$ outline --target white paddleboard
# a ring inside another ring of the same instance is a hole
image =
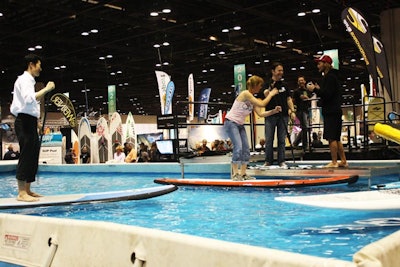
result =
[[[27,202],[17,201],[16,198],[0,198],[0,209],[12,209],[29,208],[46,206],[74,205],[87,203],[110,202],[146,199],[163,195],[174,191],[178,188],[173,185],[167,185],[163,186],[159,186],[146,188],[128,190],[93,193],[70,194],[39,197],[39,201],[33,202]]]
[[[125,126],[124,137],[126,143],[132,143],[134,149],[137,149],[137,144],[135,128],[135,123],[134,118],[131,112],[129,112],[127,117],[126,120]]]
[[[115,144],[120,143],[118,144],[123,145],[122,134],[122,122],[120,114],[118,112],[114,112],[111,116],[110,121],[110,133],[112,144],[112,154],[116,153],[115,148],[116,148]]]
[[[91,155],[91,161],[92,159],[93,152],[92,150],[91,139],[92,135],[91,128],[89,120],[85,117],[82,117],[79,123],[78,129],[79,147],[79,155],[83,154],[82,153],[82,148],[86,146]],[[79,160],[80,162],[82,161],[80,160]]]
[[[98,148],[99,161],[100,163],[104,163],[112,159],[113,155],[112,154],[112,145],[111,138],[107,121],[104,117],[101,117],[98,121],[96,127],[97,140]]]
[[[400,209],[400,189],[392,189],[390,190],[362,191],[357,192],[343,193],[312,195],[298,196],[276,197],[275,200],[292,203],[324,208],[328,208],[352,210],[396,210]]]

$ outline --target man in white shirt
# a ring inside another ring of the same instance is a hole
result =
[[[15,129],[20,148],[20,158],[17,166],[16,177],[18,184],[18,193],[17,200],[29,202],[38,201],[41,195],[31,191],[31,183],[34,182],[38,167],[38,162],[40,147],[38,132],[38,119],[40,116],[40,111],[39,100],[47,93],[51,91],[55,88],[54,82],[48,82],[45,88],[41,89],[39,92],[35,92],[35,77],[39,76],[42,70],[41,65],[41,59],[36,55],[30,54],[25,57],[26,69],[23,74],[18,77],[14,85],[13,100],[10,109],[11,113],[16,116],[15,123]]]

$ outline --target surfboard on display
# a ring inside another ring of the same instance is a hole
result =
[[[347,183],[351,184],[357,182],[359,176],[350,176],[345,176],[326,177],[320,178],[296,179],[273,179],[255,180],[235,181],[228,179],[196,179],[192,178],[186,179],[179,179],[163,178],[155,179],[154,182],[160,184],[171,184],[179,186],[208,186],[231,187],[251,187],[274,188],[289,188],[296,187],[317,186],[338,184]]]
[[[71,194],[48,196],[41,197],[37,202],[24,202],[16,200],[16,198],[0,198],[0,209],[15,209],[39,207],[49,206],[72,205],[91,203],[110,202],[133,200],[139,200],[151,198],[163,195],[175,191],[178,187],[172,185],[160,186],[145,188],[126,190],[105,192],[89,193]]]
[[[99,161],[100,163],[104,163],[112,159],[112,144],[108,125],[107,120],[103,117],[101,117],[98,121],[96,127],[97,142],[98,148]]]
[[[73,129],[71,129],[71,139],[72,149],[76,155],[75,164],[79,164],[80,160],[80,152],[79,143],[79,139],[77,135]]]
[[[374,125],[375,123],[384,121],[385,117],[384,110],[384,99],[374,97],[376,98],[372,98],[369,100],[368,109],[368,121],[374,122],[368,126],[370,128],[367,130],[373,131]]]
[[[126,120],[125,127],[125,131],[124,138],[126,143],[133,143],[135,150],[137,146],[137,140],[135,129],[135,123],[134,118],[131,112],[129,112]]]
[[[115,144],[119,143],[119,144],[123,145],[122,134],[122,122],[120,114],[118,112],[114,112],[111,116],[110,123],[110,133],[112,144],[113,144],[112,149],[112,154],[116,153],[115,152],[115,148],[116,148]]]
[[[390,189],[388,190],[375,190],[343,193],[311,195],[297,196],[290,196],[276,197],[275,200],[280,201],[297,204],[316,207],[337,209],[354,210],[400,210],[400,189]]]
[[[79,152],[80,156],[82,154],[81,152],[84,146],[85,147],[86,146],[91,155],[91,159],[92,161],[92,156],[93,154],[91,138],[92,138],[92,134],[89,120],[85,117],[82,117],[79,123],[78,129],[79,147]]]

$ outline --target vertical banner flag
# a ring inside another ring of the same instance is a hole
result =
[[[358,48],[361,54],[364,59],[367,69],[370,74],[372,78],[373,84],[372,93],[375,97],[378,82],[378,78],[377,73],[375,56],[372,35],[369,28],[368,24],[361,13],[353,8],[347,8],[342,11],[341,16],[347,31],[351,36],[353,40]]]
[[[161,108],[161,114],[164,114],[166,102],[166,91],[167,85],[170,81],[170,76],[166,73],[162,71],[155,71],[155,72],[157,79],[159,91],[160,100]]]
[[[208,103],[209,101],[210,94],[211,90],[211,88],[206,88],[202,90],[199,97],[199,102],[204,102]],[[201,104],[199,107],[199,111],[198,115],[199,121],[201,118],[206,119],[207,115],[208,104]]]
[[[236,97],[238,96],[241,91],[246,90],[246,73],[245,64],[237,64],[239,65],[234,65],[234,81]]]
[[[194,81],[193,74],[190,74],[188,78],[188,100],[189,102],[193,102],[194,100]],[[188,121],[192,121],[194,118],[194,104],[189,103],[188,107],[189,111],[189,116]]]
[[[175,90],[175,86],[173,81],[169,81],[166,88],[166,101],[164,111],[163,115],[164,114],[172,114],[172,103],[173,95]]]
[[[392,93],[390,80],[388,68],[387,59],[384,47],[381,41],[375,36],[373,36],[373,40],[375,55],[376,60],[378,77],[379,77],[381,82],[383,86],[387,93],[391,101],[392,101]]]
[[[57,93],[50,98],[50,100],[62,113],[68,122],[70,126],[70,127],[74,128],[76,125],[76,115],[74,107],[72,103],[68,97],[65,94]]]
[[[116,113],[116,86],[114,85],[109,85],[108,88],[108,110],[109,118],[115,111]]]

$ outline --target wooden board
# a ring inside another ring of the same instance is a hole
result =
[[[235,181],[228,179],[175,179],[165,178],[155,179],[154,182],[160,184],[171,184],[181,186],[209,186],[232,187],[252,187],[275,188],[286,188],[297,187],[316,186],[337,184],[344,183],[354,183],[358,180],[358,176],[338,176],[334,177],[313,178],[303,179],[283,179],[257,180]]]
[[[46,206],[72,205],[88,203],[109,202],[146,199],[163,195],[175,191],[178,187],[171,185],[159,186],[154,187],[137,189],[118,191],[92,193],[70,194],[39,197],[39,201],[33,202],[24,202],[16,200],[16,198],[0,198],[0,209],[13,209],[28,208]]]

